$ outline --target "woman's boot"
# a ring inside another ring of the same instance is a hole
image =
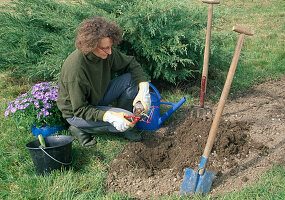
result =
[[[69,131],[70,129],[72,135],[77,138],[80,144],[80,145],[85,146],[93,146],[97,144],[97,141],[92,138],[90,134],[83,131],[76,127],[71,125],[69,128]]]

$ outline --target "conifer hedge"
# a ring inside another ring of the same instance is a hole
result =
[[[110,20],[116,21],[121,27],[123,31],[123,40],[118,48],[127,54],[136,56],[137,60],[141,63],[145,71],[149,76],[153,80],[157,79],[173,83],[180,81],[188,80],[194,76],[194,72],[201,70],[202,66],[205,40],[205,31],[207,19],[207,10],[193,6],[189,0],[114,0],[110,1],[96,0],[86,0],[83,2],[64,3],[63,1],[47,0],[23,0],[19,1],[13,1],[10,7],[0,8],[0,70],[11,70],[15,76],[27,76],[32,80],[36,79],[53,80],[57,79],[62,65],[66,57],[75,49],[74,40],[76,29],[83,19],[94,16],[102,16]],[[212,49],[218,49],[218,40],[214,40],[211,44]],[[220,58],[216,56],[215,62],[223,62]]]

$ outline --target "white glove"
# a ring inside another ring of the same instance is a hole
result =
[[[133,106],[135,106],[136,103],[140,101],[142,104],[146,112],[147,111],[150,109],[151,105],[151,100],[149,90],[149,83],[147,82],[142,82],[140,83],[139,84],[139,91],[133,102]]]
[[[129,115],[123,112],[118,112],[108,111],[104,113],[103,120],[104,122],[108,122],[114,126],[118,131],[123,132],[130,128],[130,127],[134,127],[135,124],[132,124],[131,122],[124,118],[124,116],[128,116]]]

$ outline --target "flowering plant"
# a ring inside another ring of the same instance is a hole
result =
[[[5,116],[12,114],[18,119],[24,119],[36,126],[38,128],[45,126],[61,126],[65,123],[58,108],[56,104],[58,91],[58,85],[54,82],[43,82],[33,86],[28,92],[18,96],[16,100],[10,102],[5,112]]]

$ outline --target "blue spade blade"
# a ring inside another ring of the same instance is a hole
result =
[[[191,195],[195,193],[196,188],[198,180],[198,175],[199,177],[198,170],[194,170],[186,168],[183,180],[181,187],[181,194],[184,195]]]
[[[205,171],[203,175],[199,175],[198,177],[198,181],[195,191],[195,193],[201,193],[205,194],[210,192],[211,186],[212,185],[215,173],[216,172],[209,172]]]
[[[198,172],[198,170],[194,170],[186,168],[183,180],[181,187],[181,194],[184,195],[190,195],[198,193],[202,193],[205,194],[209,192],[211,188],[212,183],[214,178],[215,172],[209,172],[205,171],[203,175],[199,175]]]

